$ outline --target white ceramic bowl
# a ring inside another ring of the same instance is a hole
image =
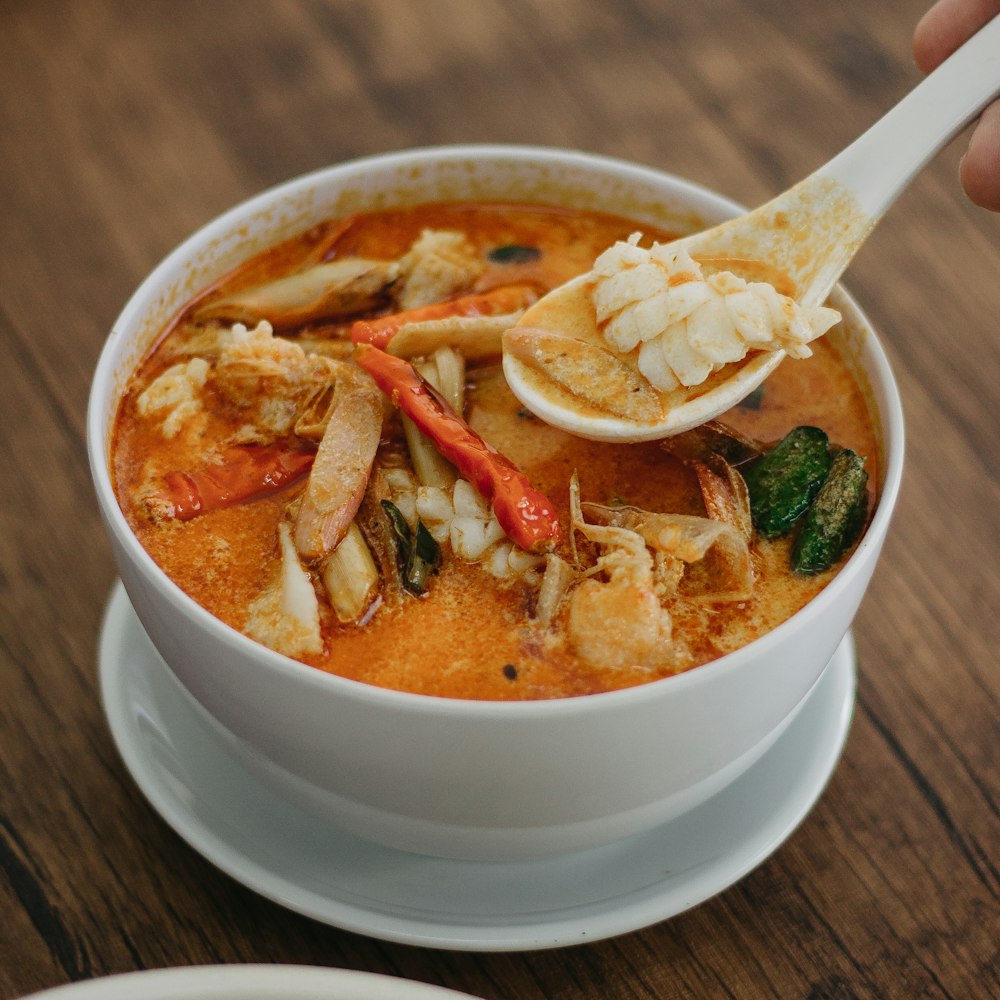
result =
[[[849,351],[868,385],[883,448],[879,463],[881,500],[863,541],[832,583],[795,617],[744,649],[684,674],[623,691],[555,701],[504,703],[452,700],[383,690],[315,670],[260,646],[211,617],[163,574],[133,536],[115,500],[108,468],[109,433],[123,383],[165,322],[192,294],[251,254],[328,216],[401,203],[475,199],[546,202],[607,210],[683,232],[733,215],[739,206],[695,185],[651,169],[576,152],[524,147],[471,146],[399,152],[337,165],[274,188],[235,208],[200,230],[164,260],[138,289],[114,326],[95,373],[88,416],[89,451],[96,491],[125,588],[151,640],[171,669],[212,720],[228,733],[250,767],[294,800],[361,836],[404,850],[479,860],[536,857],[597,846],[654,827],[701,803],[742,773],[777,739],[820,676],[855,615],[882,546],[900,483],[903,451],[902,417],[897,389],[875,334],[850,298],[838,291],[836,304],[848,318]]]
[[[169,968],[116,975],[69,984],[34,994],[23,1000],[463,1000],[473,1000],[466,994],[394,977],[349,970],[329,969],[307,966],[256,965],[219,965]]]

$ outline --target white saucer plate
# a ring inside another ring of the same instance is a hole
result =
[[[418,1000],[474,1000],[467,994],[393,977],[351,970],[330,969],[307,966],[268,965],[234,965],[177,967],[121,974],[69,984],[34,994],[23,1000],[320,1000]]]
[[[757,867],[785,841],[814,805],[837,764],[850,727],[856,684],[854,643],[849,633],[793,721],[770,749],[744,775],[702,806],[656,829],[608,846],[546,860],[482,863],[442,859],[392,850],[335,829],[281,797],[250,774],[152,647],[119,582],[109,599],[99,643],[99,669],[105,713],[123,761],[149,802],[188,844],[233,879],[283,906],[327,924],[385,940],[438,948],[487,951],[542,949],[599,940],[645,927],[676,915],[716,895]]]

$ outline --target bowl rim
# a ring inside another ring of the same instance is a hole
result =
[[[793,631],[803,629],[847,588],[885,536],[900,490],[905,449],[903,412],[898,387],[876,330],[852,296],[839,284],[835,292],[858,314],[865,328],[863,351],[881,416],[883,449],[882,486],[874,515],[855,551],[823,590],[796,613],[760,637],[723,656],[680,673],[618,690],[540,700],[480,700],[401,691],[351,679],[304,663],[256,642],[212,615],[178,586],[145,551],[123,515],[111,482],[109,443],[105,438],[106,399],[114,390],[114,354],[122,331],[140,320],[166,275],[189,263],[195,251],[261,210],[320,183],[328,185],[371,168],[385,169],[477,159],[542,164],[607,174],[657,187],[667,185],[678,200],[705,202],[717,213],[745,211],[744,206],[699,184],[660,169],[601,154],[549,146],[472,143],[397,150],[338,162],[274,185],[234,205],[194,231],[156,264],[125,303],[104,343],[94,372],[87,408],[87,444],[92,479],[106,523],[148,580],[155,580],[159,594],[233,650],[249,656],[270,673],[292,674],[303,684],[385,707],[434,716],[472,715],[484,719],[558,718],[570,714],[597,712],[649,700],[666,692],[679,693],[710,683],[763,654]]]

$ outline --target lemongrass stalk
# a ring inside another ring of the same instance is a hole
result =
[[[465,397],[465,359],[463,355],[451,347],[443,347],[434,352],[431,360],[436,370],[437,380],[434,385],[459,416],[464,413]]]
[[[497,358],[502,354],[502,335],[518,321],[523,310],[505,315],[484,317],[453,317],[436,320],[419,321],[405,324],[391,337],[386,348],[390,354],[409,359],[422,356],[428,356],[442,347],[449,346],[460,350],[465,358],[475,361],[483,361]]]
[[[379,586],[378,570],[370,551],[357,524],[353,521],[343,540],[324,562],[321,571],[321,576],[333,609],[341,622],[356,621],[371,606]]]
[[[457,478],[457,472],[451,464],[440,455],[432,441],[422,433],[408,417],[403,414],[402,423],[413,467],[420,485],[437,487],[443,489],[450,489]],[[437,363],[433,359],[414,366],[420,375],[441,393],[441,380]]]

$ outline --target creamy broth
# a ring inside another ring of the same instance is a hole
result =
[[[194,322],[204,304],[309,265],[358,256],[390,261],[401,258],[426,229],[464,233],[482,264],[472,284],[455,295],[522,283],[541,293],[586,270],[600,251],[637,228],[629,220],[593,213],[509,205],[428,205],[331,221],[252,259],[196,299],[168,328],[133,377],[119,409],[112,451],[114,479],[120,504],[141,543],[166,573],[199,604],[235,629],[246,630],[248,610],[273,583],[279,558],[278,527],[305,486],[301,476],[285,488],[185,520],[151,516],[146,498],[170,472],[205,468],[241,435],[247,416],[219,392],[211,372],[199,392],[199,431],[168,438],[139,409],[136,401],[154,379],[179,361],[200,356],[213,366],[220,350],[212,337],[231,324]],[[451,558],[446,541],[441,546],[442,560],[423,597],[404,595],[398,603],[379,599],[359,621],[341,623],[331,611],[314,568],[311,575],[318,597],[323,648],[297,657],[316,668],[375,685],[419,693],[487,700],[557,698],[619,689],[702,664],[757,638],[796,612],[827,584],[837,569],[806,576],[790,571],[790,538],[768,541],[755,535],[749,545],[754,579],[752,595],[739,601],[705,601],[672,596],[663,601],[685,653],[676,661],[650,666],[608,665],[579,654],[567,637],[568,595],[550,623],[534,621],[542,567],[522,578],[495,579],[478,563]],[[704,517],[706,509],[695,473],[658,444],[612,445],[584,441],[547,426],[523,409],[507,388],[496,357],[468,364],[464,416],[473,430],[517,466],[554,505],[562,532],[556,553],[572,563],[569,482],[576,472],[583,501]],[[831,345],[822,339],[806,361],[784,361],[756,398],[724,415],[721,421],[750,438],[772,443],[799,424],[821,427],[832,442],[866,456],[869,483],[877,482],[875,437],[862,392]],[[275,333],[331,356],[348,357],[353,316],[311,322]],[[380,452],[406,457],[399,417],[387,401]],[[394,312],[391,294],[368,312],[375,315]],[[523,253],[494,254],[498,247],[531,248]],[[647,236],[664,242],[671,234],[646,229]],[[577,536],[581,557],[593,548]]]

